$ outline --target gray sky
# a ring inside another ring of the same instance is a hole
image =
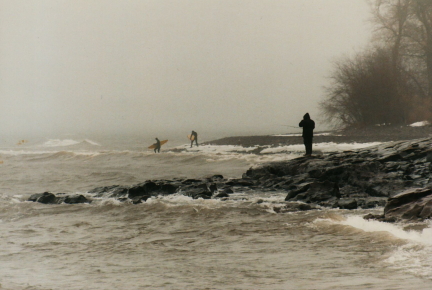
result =
[[[309,112],[314,120],[319,121],[317,104],[320,100],[331,69],[331,61],[345,54],[351,54],[362,49],[370,40],[369,9],[365,0],[172,0],[0,0],[0,127],[3,133],[92,133],[96,132],[117,134],[123,132],[189,132],[193,129],[201,133],[251,134],[282,133],[292,130],[279,125],[297,126],[304,113]],[[318,123],[318,129],[325,127]]]

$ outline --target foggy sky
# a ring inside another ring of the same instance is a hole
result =
[[[304,113],[309,112],[314,120],[319,120],[317,105],[323,95],[322,86],[327,83],[332,61],[345,54],[351,54],[364,48],[370,39],[369,8],[365,0],[189,0],[37,0],[0,0],[0,127],[2,133],[43,134],[91,133],[118,134],[124,132],[152,133],[161,132],[222,132],[226,135],[280,133],[294,130],[280,125],[297,126]],[[325,128],[318,121],[316,129]]]

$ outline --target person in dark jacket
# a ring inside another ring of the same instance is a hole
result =
[[[198,137],[197,132],[193,131],[191,133],[191,149],[193,146],[193,142],[195,141],[197,147],[198,147],[198,143],[197,141]]]
[[[154,145],[155,145],[154,152],[157,153],[157,152],[160,153],[161,144],[159,139],[157,138],[155,138],[156,142]]]
[[[305,156],[311,156],[312,152],[313,132],[313,131],[315,127],[315,122],[311,119],[309,114],[307,113],[303,116],[303,120],[299,123],[299,127],[303,128],[302,138],[303,137],[306,152]]]

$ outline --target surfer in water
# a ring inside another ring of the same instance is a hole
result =
[[[161,143],[159,139],[157,138],[155,138],[156,142],[154,145],[155,145],[154,152],[157,153],[157,152],[160,153]]]
[[[198,137],[197,136],[197,132],[196,132],[192,130],[190,137],[191,141],[191,149],[193,146],[193,142],[195,141],[197,147],[198,147],[198,143],[197,141]]]
[[[305,156],[310,156],[313,154],[312,153],[313,131],[315,127],[315,122],[311,119],[309,114],[307,113],[303,116],[303,120],[299,123],[299,127],[303,128],[302,138],[303,137],[306,152]]]

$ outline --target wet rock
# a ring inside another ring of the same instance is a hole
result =
[[[218,193],[218,194],[213,197],[215,198],[225,198],[229,197],[229,194],[228,194],[224,192],[220,192],[222,193]]]
[[[133,199],[136,197],[154,196],[163,195],[167,195],[174,194],[181,187],[181,183],[177,181],[168,181],[163,180],[159,181],[147,181],[143,183],[133,186],[128,189],[128,198]]]
[[[63,197],[65,198],[60,199],[60,203],[65,202],[63,203],[70,204],[89,203],[91,202],[91,201],[82,195],[75,194],[77,195],[70,195]]]
[[[138,196],[131,198],[131,200],[133,204],[137,204],[145,202],[148,199],[152,197],[149,195],[145,195],[143,196]]]
[[[255,185],[253,181],[246,179],[232,179],[228,181],[227,180],[226,185],[233,186],[241,186],[246,187]]]
[[[222,190],[223,193],[230,194],[234,193],[235,192],[231,189],[233,188],[226,188]]]
[[[340,198],[339,188],[337,183],[326,181],[322,182],[316,181],[304,186],[306,187],[303,188],[307,188],[303,193],[297,193],[294,198],[290,198],[290,192],[287,196],[285,200],[297,200],[302,201],[308,203],[318,203],[326,201]]]
[[[45,204],[49,204],[56,203],[57,198],[56,197],[53,193],[45,192],[44,193],[34,194],[29,197],[28,201],[44,203]]]
[[[213,194],[213,192],[211,191],[206,183],[201,183],[197,184],[193,184],[188,186],[184,186],[180,187],[179,192],[180,193],[193,198],[194,199],[202,198],[205,199],[210,199]]]
[[[34,194],[29,197],[28,201],[37,202],[47,204],[59,204],[63,203],[72,204],[86,203],[90,203],[92,201],[81,195],[76,194],[74,195],[66,195],[62,193],[55,194],[47,192],[43,192],[45,193],[38,194]]]
[[[125,197],[128,193],[129,187],[125,186],[115,185],[111,185],[113,186],[98,187],[93,189],[88,192],[92,194],[96,197],[107,197],[116,198]]]
[[[342,199],[338,200],[338,207],[341,209],[357,209],[358,207],[357,200],[353,199]]]
[[[363,217],[366,220],[375,220],[383,222],[393,223],[397,221],[397,219],[393,217],[390,217],[388,218],[384,216],[386,215],[382,214],[376,215],[372,214],[368,214]]]
[[[413,188],[405,191],[388,199],[388,201],[384,209],[384,214],[386,218],[406,219],[413,220],[421,220],[428,219],[432,217],[432,189],[428,188]]]
[[[310,210],[317,209],[317,207],[313,205],[303,203],[293,202],[287,202],[285,205],[280,207],[280,206],[273,207],[273,210],[277,213],[283,213],[301,211],[306,211]]]
[[[306,192],[310,187],[313,182],[305,182],[307,183],[302,183],[297,185],[293,185],[289,187],[290,189],[287,196],[286,195],[285,201],[287,201],[293,199],[299,194]]]
[[[215,181],[219,181],[224,179],[223,175],[218,174],[217,175],[213,175],[211,178],[210,176],[210,180]]]
[[[135,197],[137,197],[151,194],[153,191],[157,191],[159,188],[158,184],[152,181],[146,181],[146,182],[133,186],[132,187],[128,189],[128,197],[132,199]]]
[[[387,202],[387,198],[372,197],[364,199],[364,201],[360,206],[365,209],[380,207],[384,207],[385,206]]]

